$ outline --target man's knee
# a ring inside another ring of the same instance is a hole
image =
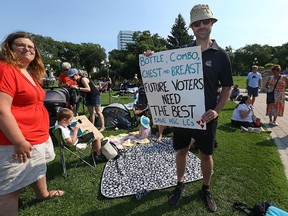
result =
[[[212,156],[213,155],[209,155],[204,153],[200,151],[201,159],[203,161],[209,161],[213,159]]]
[[[190,147],[185,147],[187,148],[184,148],[177,150],[177,155],[182,156],[183,156],[187,155],[189,148]]]

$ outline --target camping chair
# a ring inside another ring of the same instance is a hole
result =
[[[92,163],[92,165],[87,161],[84,159],[86,156],[89,149],[90,147],[91,155],[92,155],[92,145],[93,139],[87,143],[79,143],[75,145],[67,145],[62,135],[61,127],[57,129],[52,129],[52,134],[55,142],[57,142],[59,148],[60,154],[60,159],[63,171],[64,177],[67,178],[67,173],[66,164],[69,160],[71,156],[77,157],[78,161],[75,166],[76,167],[78,166],[80,162],[82,162],[89,166],[93,168],[96,167],[96,163],[94,157],[92,156],[93,165]],[[66,158],[65,156],[65,151],[69,153],[69,154]]]

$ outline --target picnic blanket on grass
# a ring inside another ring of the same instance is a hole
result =
[[[119,134],[116,136],[111,135],[108,137],[106,137],[102,140],[108,139],[115,144],[118,149],[122,149],[126,147],[136,146],[138,144],[145,144],[150,143],[150,140],[148,138],[142,139],[138,138],[137,135],[139,135],[139,132],[137,131],[133,132],[131,132],[127,134]]]
[[[156,137],[152,137],[149,144],[138,144],[132,147],[120,149],[120,157],[116,160],[110,160],[106,163],[101,182],[101,193],[106,197],[113,198],[132,195],[144,189],[150,190],[154,190],[166,188],[174,186],[177,184],[177,180],[175,158],[176,153],[174,150],[171,138],[165,138],[160,142],[156,142]],[[202,179],[202,174],[200,164],[200,159],[192,153],[190,151],[188,155],[189,159],[185,175],[185,182],[190,182]]]

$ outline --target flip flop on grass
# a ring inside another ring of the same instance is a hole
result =
[[[49,190],[49,194],[48,196],[44,198],[38,199],[39,201],[43,201],[55,198],[58,198],[64,196],[65,192],[61,190],[51,190],[50,192]]]

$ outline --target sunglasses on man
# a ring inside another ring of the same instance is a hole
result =
[[[192,24],[194,27],[198,27],[202,24],[201,23],[204,25],[207,25],[211,23],[211,19],[203,19],[205,20],[200,20],[192,23]]]

